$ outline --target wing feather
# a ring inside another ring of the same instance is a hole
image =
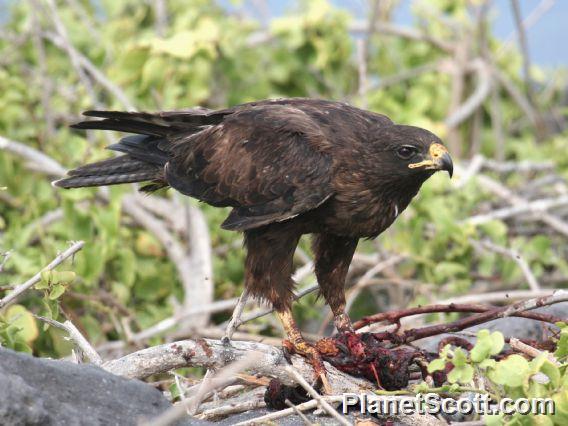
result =
[[[301,110],[285,105],[264,105],[245,109],[225,117],[223,121],[183,140],[179,140],[171,150],[172,158],[166,166],[166,178],[170,185],[181,192],[216,206],[232,206],[233,210],[222,226],[226,229],[239,230],[249,229],[275,222],[286,220],[317,207],[332,195],[331,178],[331,159],[329,142],[316,122]]]

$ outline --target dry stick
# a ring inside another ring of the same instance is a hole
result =
[[[137,197],[132,193],[123,197],[123,210],[137,222],[153,234],[155,235],[165,249],[169,258],[174,264],[176,268],[184,289],[188,289],[195,285],[194,280],[194,272],[190,255],[181,244],[169,231],[164,223],[148,212],[136,202]],[[189,300],[188,303],[192,303],[193,307],[197,307],[203,302],[197,298],[196,300]],[[190,309],[186,304],[185,308]]]
[[[535,102],[530,73],[530,61],[529,50],[524,27],[522,21],[521,11],[518,0],[510,0],[512,10],[519,44],[522,55],[522,65],[525,88],[529,102],[534,105],[534,100]]]
[[[497,181],[485,175],[479,175],[478,179],[484,188],[504,199],[513,205],[512,210],[519,209],[523,212],[529,212],[535,214],[536,218],[549,226],[558,232],[568,237],[568,223],[562,220],[558,217],[546,211],[553,207],[558,207],[568,205],[568,195],[560,195],[555,198],[540,200],[529,201],[515,193]],[[501,214],[501,218],[510,217],[512,214],[505,215],[506,209],[501,209],[499,213],[498,209],[491,214]],[[475,224],[475,220],[471,218],[467,220]],[[478,216],[478,224],[480,219],[483,215]]]
[[[540,297],[547,296],[555,289],[547,289],[536,292],[528,290],[518,290],[489,292],[458,296],[438,301],[438,304],[479,303],[477,302],[492,303],[499,303],[497,302],[525,299],[535,297]]]
[[[63,323],[57,321],[52,319],[37,315],[34,315],[34,317],[53,326],[61,329],[65,331],[69,334],[69,339],[71,340],[80,348],[93,364],[100,365],[104,362],[101,357],[82,334],[71,321],[67,320]]]
[[[553,161],[534,162],[526,160],[518,161],[498,161],[484,157],[483,161],[482,168],[501,173],[505,173],[516,172],[520,173],[535,172],[549,172],[554,170],[556,166]]]
[[[229,381],[239,372],[248,368],[258,361],[262,355],[251,352],[247,358],[240,360],[228,365],[222,369],[209,381],[205,385],[200,387],[197,395],[182,402],[172,407],[158,416],[146,422],[142,422],[143,425],[162,426],[169,425],[182,417],[186,414],[186,410],[188,403],[193,404],[208,392],[224,386]]]
[[[448,313],[452,312],[473,313],[482,313],[496,310],[501,308],[493,306],[473,304],[458,304],[451,303],[449,304],[438,304],[425,306],[421,306],[388,312],[380,313],[362,318],[352,326],[356,329],[360,329],[368,325],[381,322],[396,323],[401,319],[406,317],[431,313]],[[518,312],[513,316],[521,317],[554,324],[565,319],[558,317],[541,313],[525,312]]]
[[[415,78],[423,74],[439,70],[442,62],[438,61],[433,63],[429,63],[405,70],[400,71],[396,74],[383,77],[376,83],[371,85],[370,88],[372,90],[376,90],[385,88],[394,85],[398,84],[410,79]]]
[[[47,59],[45,50],[44,41],[40,34],[41,26],[38,14],[40,5],[39,5],[37,0],[31,0],[30,3],[31,8],[32,34],[32,39],[35,51],[37,52],[38,64],[36,75],[39,79],[42,88],[41,93],[42,114],[46,124],[46,139],[50,139],[55,134],[55,127],[53,113],[51,106],[51,101],[52,87],[51,83],[48,79],[47,63]]]
[[[239,298],[230,320],[225,330],[225,334],[224,339],[230,340],[233,334],[238,327],[237,323],[240,322],[240,318],[245,306],[248,301],[249,297],[249,291],[245,288]]]
[[[168,14],[166,0],[153,0],[152,2],[154,14],[156,34],[160,37],[164,37],[165,36],[168,24]]]
[[[368,87],[367,76],[367,72],[366,51],[367,45],[364,40],[358,39],[356,43],[357,58],[358,72],[358,94],[359,100],[361,104],[361,108],[367,108],[368,104],[367,99]]]
[[[102,86],[122,103],[125,108],[131,111],[135,111],[136,109],[122,90],[105,76],[91,61],[63,39],[60,35],[48,32],[43,35],[60,49],[65,50],[74,57],[75,57],[79,65],[83,68]]]
[[[191,271],[186,282],[184,282],[184,291],[183,310],[189,310],[196,306],[203,304],[208,304],[213,301],[214,293],[211,240],[206,220],[201,210],[191,205],[187,199],[181,204],[185,207],[186,219],[187,248],[186,259],[187,266],[184,269]],[[208,325],[209,319],[209,314],[203,314],[192,318],[191,326],[197,328]],[[177,196],[175,199],[182,201]]]
[[[390,333],[385,333],[386,338],[392,337],[404,342],[410,342],[424,338],[444,333],[460,331],[470,327],[500,318],[509,317],[521,312],[534,309],[540,307],[568,301],[568,290],[557,290],[551,295],[519,302],[506,307],[499,308],[472,316],[450,323],[424,327],[419,329],[415,329],[407,330],[395,336]]]
[[[93,101],[98,107],[102,106],[98,100],[91,81],[86,74],[80,62],[78,51],[73,47],[66,28],[61,19],[58,13],[56,5],[54,0],[45,0],[46,4],[57,34],[60,39],[62,44],[61,47],[68,55],[72,65],[79,77],[79,79],[83,84],[90,95]]]
[[[496,156],[498,160],[504,160],[505,156],[505,150],[506,140],[503,125],[503,118],[501,102],[498,90],[498,87],[494,87],[491,94],[491,106],[489,110],[493,132],[497,144],[496,149]],[[496,83],[495,86],[499,86]]]
[[[525,32],[533,26],[556,4],[556,0],[541,0],[538,5],[534,8],[522,22],[522,28]],[[506,38],[499,48],[497,52],[498,57],[502,56],[505,52],[509,51],[512,44],[513,44],[516,33],[516,31],[512,31]]]
[[[289,399],[285,399],[285,401],[284,401],[286,405],[294,410],[295,414],[299,416],[304,423],[304,424],[308,426],[312,426],[312,422],[308,419],[306,415],[296,408],[296,407]]]
[[[11,153],[23,158],[29,162],[37,166],[35,169],[51,176],[60,176],[65,173],[65,169],[56,161],[40,151],[26,145],[22,143],[11,140],[0,135],[0,149]]]
[[[378,33],[405,38],[410,40],[426,42],[446,52],[453,52],[455,48],[453,44],[425,33],[409,28],[386,22],[380,22],[374,26],[373,30]],[[349,27],[350,32],[363,34],[369,31],[368,23],[362,20],[353,22]]]
[[[237,322],[237,327],[245,323],[262,317],[271,314],[276,309],[272,308],[267,308],[252,312]],[[319,288],[318,284],[314,284],[307,287],[294,294],[293,299],[295,301],[313,292]]]
[[[488,240],[480,241],[476,241],[470,238],[469,241],[476,249],[482,251],[486,249],[496,253],[501,254],[510,258],[518,265],[526,279],[527,283],[532,291],[538,291],[541,289],[540,285],[531,270],[528,264],[520,255],[516,250],[500,246]]]
[[[240,403],[221,406],[205,410],[200,413],[195,417],[206,420],[218,417],[223,417],[227,416],[231,414],[236,414],[248,411],[266,407],[266,404],[262,398],[254,398]]]
[[[37,283],[41,281],[41,274],[46,271],[50,271],[62,263],[63,261],[72,256],[84,246],[84,241],[79,241],[73,243],[69,248],[59,255],[39,272],[23,284],[17,286],[8,294],[4,298],[0,299],[0,308],[2,308],[13,301],[23,293]]]
[[[305,411],[317,407],[319,403],[317,400],[311,400],[295,406],[295,408],[290,408],[279,411],[255,418],[244,421],[236,424],[235,426],[243,426],[257,424],[268,424],[272,421],[281,418],[294,414],[296,410]],[[321,398],[327,402],[337,403],[343,401],[343,395],[334,395],[332,396],[324,396]]]
[[[493,75],[507,92],[519,107],[525,114],[531,123],[536,128],[538,128],[539,122],[537,113],[531,104],[523,94],[513,83],[508,76],[501,71],[498,67],[492,65],[491,71]]]
[[[535,358],[543,354],[544,352],[527,344],[516,338],[512,337],[509,340],[509,344],[512,348],[529,356]],[[553,354],[547,353],[546,355],[548,360],[558,367],[560,367],[560,364]]]
[[[494,210],[490,213],[471,216],[462,222],[477,225],[497,219],[506,219],[523,214],[529,213],[538,214],[537,219],[544,221],[543,218],[547,210],[554,208],[568,205],[568,195],[560,195],[562,196],[541,199],[520,203],[516,203],[512,206]],[[554,228],[558,231],[568,236],[568,229],[564,229],[560,221]],[[551,226],[552,221],[548,222]]]
[[[143,341],[167,331],[179,324],[182,321],[197,315],[204,313],[212,314],[225,311],[234,308],[238,302],[238,298],[233,298],[225,300],[215,301],[209,304],[195,307],[165,319],[150,327],[137,333],[133,334],[131,342],[136,343]],[[238,319],[235,323],[235,329],[244,323],[271,313],[273,309],[255,311],[251,312],[248,317],[243,320]],[[113,342],[108,342],[98,347],[99,351],[115,350],[124,348],[129,343],[122,341],[117,341]],[[294,275],[294,280],[302,280],[311,270],[313,264],[309,263],[298,269]],[[296,300],[317,289],[319,287],[315,285],[299,292],[296,296]]]
[[[475,91],[471,94],[469,98],[453,111],[444,121],[449,128],[455,128],[475,112],[482,104],[490,93],[491,89],[490,69],[482,59],[477,59],[471,64],[478,77],[478,82]]]
[[[11,250],[7,252],[3,253],[0,255],[3,259],[0,263],[0,273],[2,273],[6,264],[10,258],[12,254]]]
[[[321,408],[326,411],[329,415],[333,417],[341,424],[346,426],[350,426],[352,424],[343,417],[326,401],[322,397],[313,387],[309,385],[307,381],[291,366],[285,367],[286,372],[306,390],[311,397],[318,401]]]

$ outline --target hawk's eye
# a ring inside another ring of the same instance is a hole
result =
[[[417,151],[417,150],[414,146],[408,145],[404,145],[397,150],[397,153],[399,157],[406,160],[407,159],[411,158]]]

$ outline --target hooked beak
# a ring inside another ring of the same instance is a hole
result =
[[[453,175],[453,163],[452,159],[447,150],[446,147],[441,144],[437,143],[432,143],[429,149],[429,153],[428,158],[422,161],[417,163],[413,163],[408,165],[409,168],[421,168],[427,170],[435,170],[439,171],[444,170],[448,172],[450,179]]]

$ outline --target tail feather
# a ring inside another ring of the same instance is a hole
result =
[[[102,175],[84,176],[79,176],[64,178],[51,183],[55,186],[67,189],[74,188],[101,186],[148,181],[156,179],[156,171],[144,171],[135,173],[123,174]],[[160,185],[161,187],[165,185]]]
[[[82,121],[70,127],[77,129],[92,129],[120,131],[135,134],[123,138],[117,143],[106,148],[126,154],[119,157],[88,164],[68,172],[68,176],[52,184],[64,188],[72,188],[150,181],[142,190],[149,191],[168,186],[164,178],[164,168],[170,157],[170,150],[179,135],[185,138],[199,131],[205,126],[219,123],[228,112],[203,109],[192,109],[193,110],[163,112],[155,114],[139,112],[101,111],[85,111],[84,116],[100,118],[100,120]]]
[[[133,120],[126,120],[104,119],[100,120],[84,121],[71,125],[70,128],[82,129],[114,130],[129,133],[157,136],[165,136],[173,130],[170,127],[158,125],[150,123]]]

